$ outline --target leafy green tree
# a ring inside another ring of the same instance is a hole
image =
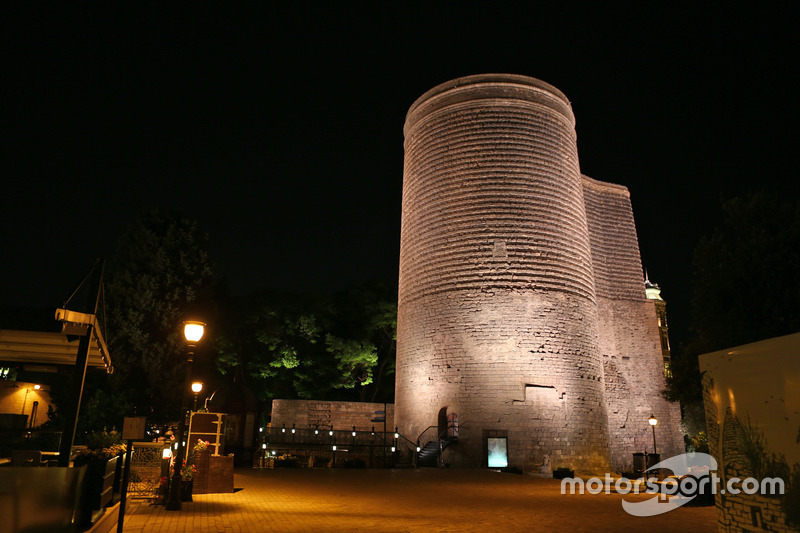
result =
[[[357,339],[374,347],[376,358],[368,381],[364,380],[359,390],[359,400],[364,401],[392,401],[394,393],[394,378],[396,347],[397,312],[396,286],[372,283],[353,286],[335,295],[332,304],[332,317],[337,334],[346,338]]]
[[[222,374],[241,375],[261,399],[271,398],[372,399],[377,390],[376,383],[392,371],[394,356],[393,345],[396,320],[396,305],[372,299],[375,295],[352,297],[352,293],[327,300],[315,300],[262,294],[252,298],[239,309],[240,318],[217,343],[217,367]]]

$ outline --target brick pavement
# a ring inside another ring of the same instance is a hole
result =
[[[184,503],[181,511],[166,511],[163,507],[134,502],[125,518],[124,533],[170,532],[205,533],[341,531],[398,532],[427,531],[452,532],[486,531],[493,529],[508,531],[646,531],[717,532],[714,507],[683,507],[656,517],[640,518],[627,515],[621,507],[619,495],[561,495],[559,481],[480,470],[444,470],[430,469],[408,470],[287,469],[265,470],[236,469],[235,474],[236,493],[195,495],[193,503]],[[625,499],[644,498],[630,495]]]

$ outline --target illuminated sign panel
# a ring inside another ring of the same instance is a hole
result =
[[[507,437],[490,437],[488,440],[488,468],[503,468],[508,466],[507,441]]]

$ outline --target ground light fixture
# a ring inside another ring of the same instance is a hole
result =
[[[181,472],[184,460],[186,456],[185,449],[184,435],[186,419],[186,414],[189,404],[189,391],[191,387],[191,372],[195,345],[204,337],[205,323],[193,320],[183,322],[183,332],[186,344],[185,380],[182,392],[182,400],[176,439],[177,451],[173,464],[173,473],[165,508],[170,511],[181,510],[182,505],[180,496],[181,484]]]
[[[653,415],[652,414],[648,421],[652,428],[653,436],[653,453],[656,454],[657,452],[656,444],[655,427],[656,426],[658,422],[657,418]]]

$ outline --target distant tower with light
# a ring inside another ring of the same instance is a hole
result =
[[[661,290],[658,284],[654,284],[650,280],[645,270],[645,289],[646,297],[654,302],[656,312],[657,322],[659,330],[664,369],[664,375],[668,378],[672,376],[671,361],[671,351],[669,342],[667,316],[666,311],[666,303],[661,296]]]

